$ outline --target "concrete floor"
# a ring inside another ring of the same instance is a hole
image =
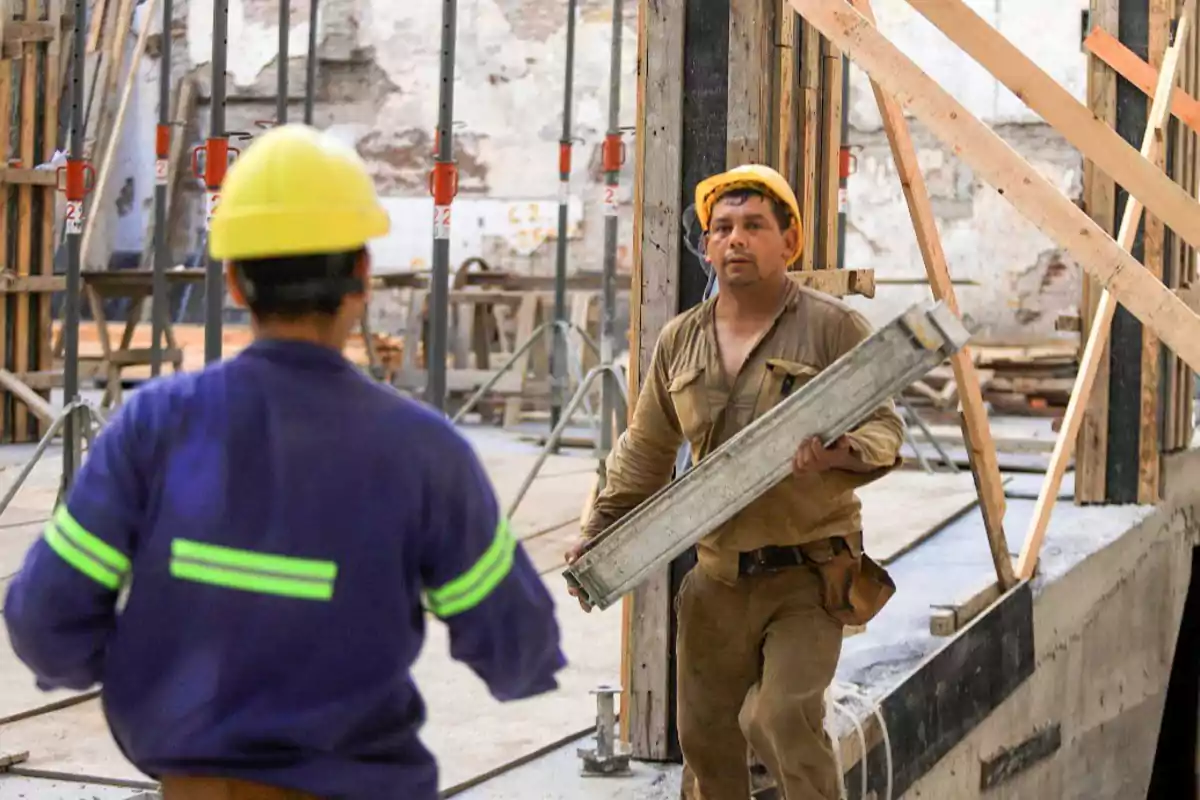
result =
[[[443,626],[434,625],[414,671],[429,706],[429,719],[422,736],[441,762],[441,787],[452,787],[584,730],[594,722],[592,687],[619,681],[620,613],[583,614],[562,590],[562,553],[577,534],[577,519],[595,467],[590,452],[574,450],[549,458],[512,521],[556,601],[570,667],[562,673],[561,691],[505,707],[492,701],[482,684],[464,666],[450,660]],[[897,526],[901,539],[907,523],[913,547],[902,542],[889,568],[899,588],[897,596],[864,633],[846,639],[837,680],[858,685],[871,697],[879,697],[945,641],[928,634],[930,605],[958,602],[994,580],[979,509],[955,500],[938,513],[953,520],[939,529],[928,513],[933,499],[945,497],[948,475],[928,481],[928,491],[880,492],[864,496],[868,516]],[[592,746],[586,736],[457,795],[462,798],[596,800],[677,798],[678,768],[636,765],[633,777],[604,779],[580,777],[576,748]],[[34,718],[0,725],[0,753],[30,750],[28,767],[134,781],[146,779],[121,757],[110,740],[96,700]],[[1150,510],[1139,508],[1078,508],[1066,501],[1057,507],[1047,538],[1041,580],[1051,580],[1123,532]],[[26,548],[38,535],[54,501],[62,454],[54,447],[0,520],[0,592],[18,566]],[[477,449],[506,508],[537,454],[537,447],[496,429],[469,428],[464,430]],[[125,799],[139,794],[130,789],[0,776],[0,798]],[[67,695],[39,693],[7,647],[0,642],[0,719]],[[1008,485],[1008,549],[1018,552],[1031,512],[1041,476],[1015,474]],[[0,448],[0,490],[4,489],[33,448],[25,445]],[[838,715],[839,734],[851,735],[849,724]],[[912,483],[921,474],[908,472],[903,479]]]

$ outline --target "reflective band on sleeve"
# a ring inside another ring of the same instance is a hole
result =
[[[259,553],[183,539],[172,540],[171,575],[179,579],[239,590],[311,600],[331,600],[338,566],[333,562]]]
[[[510,572],[517,543],[511,532],[507,519],[501,519],[497,526],[493,542],[479,560],[465,573],[437,589],[429,591],[426,598],[429,609],[439,617],[444,618],[470,610],[482,602]]]
[[[74,519],[64,506],[60,506],[44,529],[44,538],[52,550],[78,571],[109,589],[118,590],[130,570],[130,562],[127,557],[107,543],[85,529]]]

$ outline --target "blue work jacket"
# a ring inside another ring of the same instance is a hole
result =
[[[266,340],[199,372],[157,379],[134,393],[101,433],[60,506],[9,587],[3,611],[13,648],[44,689],[85,689],[101,682],[103,706],[114,738],[131,762],[149,775],[214,775],[264,782],[328,798],[430,800],[437,796],[437,764],[418,738],[426,708],[409,672],[423,644],[428,613],[448,625],[451,655],[471,668],[501,702],[555,690],[555,673],[565,665],[551,598],[500,511],[490,482],[468,442],[442,416],[366,378],[337,351],[308,343]]]

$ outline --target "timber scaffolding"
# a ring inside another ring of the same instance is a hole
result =
[[[1071,256],[1086,271],[1077,371],[1046,476],[1006,496],[974,357],[964,349],[948,365],[957,395],[962,438],[980,499],[979,513],[995,572],[992,582],[947,603],[929,620],[930,632],[955,635],[954,641],[908,642],[909,679],[858,654],[844,655],[843,671],[891,678],[891,684],[866,686],[877,712],[906,735],[886,776],[876,761],[881,732],[875,718],[863,717],[870,752],[870,789],[899,795],[928,773],[1028,679],[1041,662],[1032,640],[1032,609],[1052,579],[1034,571],[1049,527],[1064,537],[1064,524],[1132,529],[1153,518],[1148,508],[1127,519],[1103,506],[1083,516],[1059,502],[1056,525],[1049,524],[1078,442],[1076,504],[1161,503],[1165,459],[1189,448],[1193,437],[1193,369],[1200,365],[1200,323],[1193,289],[1200,232],[1196,101],[1200,80],[1200,42],[1194,24],[1194,0],[1092,0],[1087,37],[1088,103],[1080,103],[960,0],[907,0],[910,4],[1083,153],[1086,165],[1083,211],[876,31],[870,0],[662,0],[640,3],[632,342],[631,405],[659,332],[670,317],[702,300],[705,280],[688,256],[680,231],[695,184],[705,176],[749,160],[773,165],[794,182],[805,214],[805,271],[837,270],[844,296],[858,283],[839,246],[839,195],[849,159],[844,149],[845,56],[869,74],[933,295],[958,311],[953,286],[906,119],[910,114]],[[637,587],[623,602],[622,735],[637,760],[668,762],[680,759],[675,724],[674,598],[695,557],[687,553]],[[868,756],[842,725],[842,762],[854,779],[850,797],[866,795],[868,770],[851,768]],[[1196,525],[1170,529],[1181,558],[1171,581],[1188,583]],[[1161,635],[1169,663],[1185,594],[1174,584]],[[1003,663],[1013,671],[984,689],[968,681],[968,663],[987,673]],[[968,791],[972,794],[1003,782],[1001,758]],[[1057,546],[1049,570],[1055,580],[1080,563],[1075,552],[1064,566]],[[1133,767],[1133,784],[1149,776],[1153,749]],[[1098,306],[1104,288],[1116,313],[1110,330]],[[1059,750],[1031,737],[1034,763]],[[1159,668],[1152,679],[1161,702],[1167,678]],[[1193,502],[1177,493],[1161,514]],[[994,637],[1010,655],[982,643],[978,636]],[[1157,733],[1159,706],[1146,733]],[[1194,742],[1195,703],[1189,719]]]

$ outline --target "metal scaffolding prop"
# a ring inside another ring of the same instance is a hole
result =
[[[316,87],[317,51],[318,43],[318,10],[319,0],[310,0],[308,48],[306,67],[306,86],[304,110],[304,123],[313,126],[314,102]]]
[[[66,219],[64,227],[67,238],[67,272],[64,323],[64,413],[43,438],[45,443],[61,422],[64,438],[61,492],[65,497],[81,461],[83,427],[75,417],[80,400],[79,385],[79,334],[81,306],[81,245],[84,217],[84,198],[88,190],[89,178],[94,182],[94,170],[84,159],[84,63],[86,47],[86,0],[74,0],[75,18],[72,66],[71,117],[69,153],[65,170]],[[28,465],[23,476],[33,467]],[[20,486],[20,480],[13,485]]]
[[[168,219],[167,208],[170,146],[171,138],[170,101],[172,50],[170,31],[173,12],[173,0],[164,0],[162,8],[162,30],[160,58],[159,116],[155,140],[155,173],[153,266],[151,312],[151,377],[158,377],[162,370],[162,348],[166,322],[168,299],[166,273],[170,266],[170,256],[167,231]]]
[[[439,110],[435,142],[435,163],[429,179],[429,188],[434,200],[432,273],[429,301],[429,336],[426,357],[427,373],[426,402],[443,412],[446,404],[446,367],[448,344],[451,205],[457,190],[457,170],[453,158],[453,95],[457,0],[443,0],[443,17],[440,64]]]
[[[569,0],[567,13],[564,94],[562,118],[562,131],[559,147],[559,187],[554,296],[554,319],[558,324],[566,319],[565,287],[567,267],[567,237],[572,146],[572,112],[575,50],[576,0]],[[550,360],[550,422],[553,429],[559,423],[566,386],[567,339],[565,330],[561,324],[555,327]]]
[[[206,231],[210,229],[212,216],[220,200],[220,190],[229,162],[230,151],[225,126],[228,0],[213,0],[212,80],[210,129],[205,148],[205,161],[203,175],[206,188]],[[221,359],[224,294],[223,266],[220,260],[213,258],[210,253],[207,257],[205,320],[205,364],[213,363]],[[199,149],[193,152],[193,167],[195,168]]]

